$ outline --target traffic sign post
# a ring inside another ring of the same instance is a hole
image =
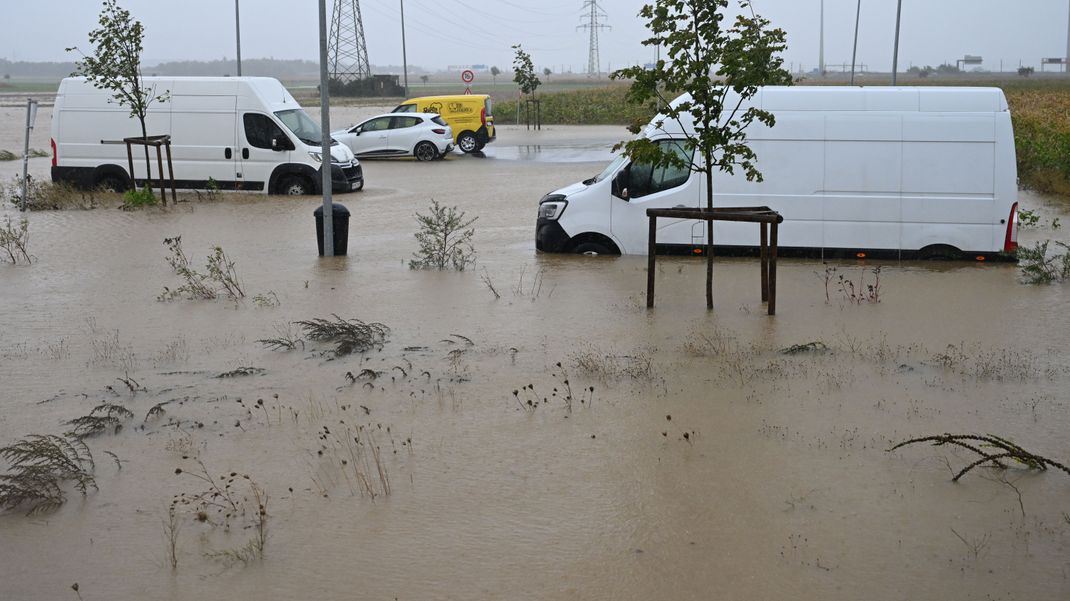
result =
[[[470,86],[470,84],[474,81],[475,77],[474,71],[470,69],[464,69],[461,74],[461,81],[466,84],[464,95],[471,95],[472,93]]]

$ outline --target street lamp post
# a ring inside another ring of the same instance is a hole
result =
[[[404,1],[400,0],[401,28],[402,32],[403,66],[403,72],[405,95],[408,98],[408,90],[409,88],[407,74],[407,56],[405,36],[404,11]]]
[[[320,99],[321,113],[321,165],[323,204],[323,256],[328,257],[334,256],[333,214],[331,170],[332,166],[330,126],[329,117],[329,98],[327,64],[327,33],[325,0],[319,0]]]
[[[239,0],[235,0],[235,24],[236,28],[237,66],[237,76],[242,76],[241,44],[240,41],[240,21]]]
[[[819,76],[824,77],[825,73],[824,46],[824,23],[825,25],[824,16],[825,13],[824,8],[824,0],[821,0],[820,5],[820,23],[819,46],[819,63],[818,67],[819,71]]]
[[[854,38],[850,84],[854,85],[857,51],[859,27],[861,0],[858,0],[856,11],[856,20]]]
[[[899,47],[902,0],[898,0],[897,5],[897,10],[893,58],[892,75],[892,85],[896,86],[897,76],[898,57]]]

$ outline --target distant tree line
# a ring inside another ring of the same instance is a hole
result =
[[[242,59],[242,75],[275,77],[281,79],[319,79],[319,67],[317,62],[305,60],[261,58],[259,59]],[[236,76],[236,61],[228,59],[208,61],[170,61],[143,65],[143,75],[148,76],[156,75],[165,76]],[[74,62],[34,62],[0,59],[0,74],[5,74],[11,77],[61,78],[69,76],[77,70]],[[372,65],[372,73],[383,73],[400,74],[402,70],[400,66],[389,65],[377,66]],[[409,74],[427,73],[427,71],[418,67],[409,66]]]

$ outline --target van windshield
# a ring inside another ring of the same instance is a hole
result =
[[[628,159],[625,155],[621,154],[616,158],[600,173],[594,177],[583,182],[584,184],[589,185],[603,181],[618,170]]]
[[[313,121],[303,109],[292,109],[274,113],[292,133],[302,142],[310,146],[317,146],[322,144],[321,127]],[[337,141],[331,139],[331,146],[337,144]]]

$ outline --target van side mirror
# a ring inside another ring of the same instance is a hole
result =
[[[271,144],[273,151],[285,151],[294,149],[292,143],[284,136],[278,134],[272,137]]]

